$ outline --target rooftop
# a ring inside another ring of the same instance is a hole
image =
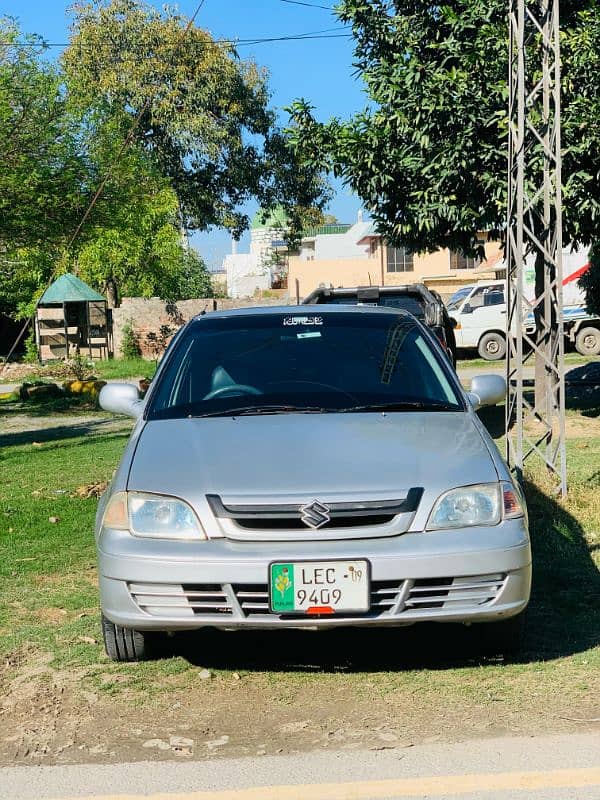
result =
[[[93,289],[73,274],[69,273],[65,273],[55,280],[44,293],[38,302],[38,305],[45,305],[69,302],[104,301],[105,297]]]

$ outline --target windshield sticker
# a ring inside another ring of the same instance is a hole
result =
[[[408,333],[412,329],[412,325],[407,325],[404,321],[395,324],[389,329],[386,344],[380,375],[381,384],[391,384],[392,378],[396,367],[400,352]]]
[[[296,335],[297,339],[301,339],[318,337],[322,336],[320,331],[311,331],[309,332],[299,333]]]
[[[319,326],[323,325],[323,318],[320,316],[291,316],[283,318],[283,325],[285,326],[306,325]]]

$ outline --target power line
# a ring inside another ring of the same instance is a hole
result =
[[[337,34],[329,33],[340,29],[338,25],[337,27],[311,32],[273,37],[259,37],[248,39],[221,39],[199,44],[200,47],[209,47],[217,45],[226,45],[241,46],[282,41],[289,41],[317,39],[340,38],[348,38],[352,35],[343,33]],[[62,48],[72,46],[73,42],[47,42],[35,44],[24,42],[6,42],[0,42],[0,47],[41,48]],[[90,49],[94,50],[98,49],[93,45],[84,48],[80,43],[77,47],[81,50]]]
[[[147,110],[153,98],[150,94],[137,115],[114,160],[106,172],[84,214],[67,244],[65,252],[70,250],[96,203],[100,197],[115,167],[130,144],[143,115]],[[35,311],[26,320],[15,340],[2,367],[0,374],[4,372],[21,339],[34,319]],[[190,30],[205,1],[200,0],[195,12],[189,20],[173,51],[177,52]],[[46,289],[49,287],[56,273],[55,267],[46,285]]]
[[[334,11],[333,7],[306,2],[302,2],[302,0],[279,0],[282,2],[311,8],[324,9],[322,10]]]

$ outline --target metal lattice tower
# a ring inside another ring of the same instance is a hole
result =
[[[562,228],[559,0],[509,0],[510,47],[509,52],[509,170],[507,256],[507,374],[508,394],[506,410],[507,459],[518,478],[522,478],[524,462],[531,456],[539,456],[556,478],[562,495],[566,493],[565,402],[562,279]],[[526,300],[524,284],[526,260],[536,262],[536,300]],[[524,385],[524,367],[536,363],[536,400]],[[530,311],[535,314],[537,333],[525,333],[523,323]]]

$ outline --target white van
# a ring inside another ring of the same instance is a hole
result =
[[[505,295],[505,280],[497,281],[481,281],[470,287],[469,293],[458,298],[453,297],[448,307],[449,314],[456,320],[455,335],[457,349],[477,348],[482,358],[489,360],[502,359],[506,352],[506,340],[505,336],[507,307]]]
[[[505,280],[483,280],[469,286],[463,287],[453,295],[447,306],[450,316],[456,321],[455,334],[457,349],[477,349],[481,357],[487,360],[500,360],[506,355],[506,321],[507,309]],[[592,356],[600,354],[600,319],[588,313],[585,307],[585,299],[577,281],[589,267],[588,250],[583,249],[573,252],[566,250],[563,254],[563,271],[564,329],[566,337],[579,353]],[[535,272],[529,264],[525,274],[525,296],[533,300]],[[523,321],[528,332],[534,329],[533,314],[529,313]]]

